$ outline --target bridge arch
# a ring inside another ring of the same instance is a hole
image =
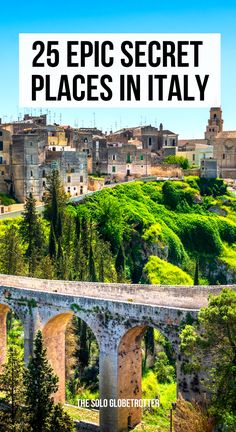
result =
[[[171,340],[158,324],[150,323],[139,323],[130,328],[125,330],[120,339],[117,352],[118,358],[117,362],[118,372],[117,376],[118,382],[118,390],[117,388],[118,399],[136,399],[138,400],[142,398],[142,348],[141,344],[146,331],[149,327],[158,330],[172,345],[173,349],[177,347],[175,345],[177,341],[175,337]],[[118,431],[127,431],[133,428],[141,422],[142,418],[142,408],[138,406],[134,407],[130,406],[131,407],[124,407],[118,408]]]
[[[24,322],[20,313],[19,312],[18,308],[15,308],[1,301],[0,306],[0,348],[1,346],[0,353],[0,368],[6,361],[7,355],[8,335],[8,331],[7,327],[9,326],[10,321],[8,321],[8,316],[12,313],[14,318],[15,318],[19,321],[23,331],[24,331]],[[22,342],[23,344],[23,339]]]
[[[67,311],[54,313],[51,317],[44,321],[42,328],[42,332],[45,346],[47,350],[47,357],[55,373],[59,379],[58,386],[58,390],[55,395],[54,400],[58,402],[65,403],[66,371],[66,332],[68,325],[71,321],[73,317],[79,318],[89,327],[91,331],[95,336],[98,347],[99,347],[99,339],[93,321],[85,314],[69,310]]]

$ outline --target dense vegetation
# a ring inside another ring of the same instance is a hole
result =
[[[54,171],[48,180],[47,192],[45,200],[45,213],[43,219],[36,213],[34,198],[28,196],[23,217],[13,220],[1,221],[0,252],[0,272],[8,274],[27,275],[43,278],[111,282],[123,282],[179,285],[232,283],[236,281],[236,199],[228,193],[225,183],[221,180],[206,180],[188,176],[185,181],[145,182],[136,182],[105,189],[86,198],[82,204],[76,205],[69,204],[60,182],[58,172]],[[84,322],[75,317],[67,330],[67,399],[74,404],[78,396],[89,398],[98,395],[98,347],[94,336]],[[143,392],[145,397],[153,398],[165,388],[168,395],[157,414],[147,412],[146,416],[152,423],[161,425],[163,432],[167,426],[169,410],[175,391],[175,360],[170,348],[159,332],[149,329],[146,333],[143,344]]]
[[[23,361],[23,341],[21,327],[18,321],[11,313],[8,317],[9,333],[7,362],[3,365],[0,374],[1,406],[0,415],[0,432],[71,432],[75,431],[73,422],[60,404],[55,404],[53,400],[53,395],[58,389],[57,384],[58,380],[47,360],[46,350],[43,345],[42,334],[40,331],[36,334],[34,345],[34,354],[25,368]]]

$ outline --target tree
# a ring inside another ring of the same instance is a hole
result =
[[[227,430],[235,430],[236,426],[236,418],[234,414],[236,411],[236,292],[231,289],[226,288],[217,296],[210,296],[208,308],[202,308],[199,314],[198,323],[195,325],[186,325],[181,334],[181,350],[185,355],[189,363],[186,371],[190,372],[204,368],[206,373],[205,386],[208,387],[212,395],[212,410],[220,424],[226,417],[231,418],[232,428]],[[204,362],[204,358],[208,360],[210,355],[210,361]]]
[[[24,274],[24,263],[22,247],[21,248],[20,240],[17,229],[14,225],[10,225],[10,226],[6,228],[4,235],[0,238],[0,262],[1,272],[5,274],[20,275]]]
[[[36,201],[30,193],[26,200],[22,217],[22,221],[20,223],[20,232],[22,236],[23,243],[27,244],[27,248],[25,254],[29,261],[29,274],[33,275],[38,262],[42,256],[42,252],[44,244],[44,238],[43,234],[42,227],[39,217],[36,210]]]
[[[58,388],[57,384],[58,380],[47,360],[46,350],[43,344],[43,340],[41,331],[38,331],[34,342],[34,353],[28,364],[25,374],[24,379],[26,390],[26,404],[28,417],[30,426],[34,432],[47,432],[48,422],[53,409],[53,403],[52,394],[56,392]]]
[[[48,431],[46,432],[74,432],[75,430],[74,422],[73,421],[66,412],[64,412],[62,407],[60,404],[56,404],[53,408],[49,420],[49,424]]]
[[[89,280],[92,282],[96,282],[97,280],[96,272],[95,267],[94,257],[93,253],[92,242],[90,242],[89,260]]]
[[[189,169],[190,167],[190,165],[188,159],[182,156],[181,156],[170,155],[165,158],[164,159],[164,163],[167,164],[172,164],[177,165],[183,169]]]
[[[125,258],[123,245],[124,244],[120,243],[120,247],[119,247],[115,262],[115,266],[117,274],[117,278],[118,282],[122,282],[123,278],[124,278],[125,262]]]
[[[4,394],[4,402],[6,405],[6,409],[1,411],[0,416],[0,431],[8,432],[12,431],[17,432],[22,432],[27,430],[27,426],[23,408],[24,404],[24,393],[22,392],[23,386],[23,373],[24,369],[22,356],[17,346],[10,346],[8,350],[7,362],[3,365],[0,376],[0,389]]]
[[[196,260],[195,270],[194,277],[194,285],[199,285],[199,260],[197,257]]]
[[[45,201],[45,215],[47,219],[51,222],[54,233],[57,241],[62,234],[62,222],[64,212],[67,202],[67,197],[64,190],[63,186],[61,182],[60,175],[58,170],[53,170],[51,174],[47,177],[47,181],[46,194],[44,201]]]
[[[49,254],[51,259],[55,258],[57,254],[57,248],[56,239],[54,231],[54,228],[52,222],[51,222],[49,238]]]

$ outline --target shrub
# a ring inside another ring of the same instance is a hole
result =
[[[144,267],[144,272],[146,276],[147,282],[152,284],[175,285],[193,285],[193,280],[189,275],[179,268],[155,256],[150,256],[148,261]]]
[[[179,156],[171,155],[164,158],[164,163],[167,164],[172,164],[177,165],[183,169],[189,169],[190,167],[190,165],[188,159],[182,156]]]

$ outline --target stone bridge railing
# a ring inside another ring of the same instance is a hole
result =
[[[56,293],[76,296],[81,297],[88,297],[100,299],[139,303],[181,308],[187,308],[197,310],[207,305],[209,294],[218,295],[224,286],[219,285],[213,286],[175,286],[135,284],[102,283],[92,282],[78,282],[38,279],[18,276],[0,275],[0,286],[11,287],[51,293]],[[236,290],[236,285],[226,285],[228,287]]]
[[[209,294],[217,295],[222,290],[223,286],[169,286],[114,284],[44,280],[16,276],[0,275],[0,364],[4,362],[6,353],[6,319],[8,312],[14,310],[24,326],[25,359],[32,355],[33,339],[36,331],[40,329],[43,334],[49,360],[59,378],[59,390],[56,396],[57,400],[64,401],[65,397],[65,338],[66,328],[73,315],[79,316],[90,327],[97,339],[100,353],[99,358],[99,388],[101,400],[128,399],[140,399],[142,395],[141,387],[142,371],[142,357],[141,342],[145,329],[149,326],[159,329],[170,341],[175,352],[176,358],[176,369],[178,390],[189,400],[201,394],[201,372],[197,378],[186,378],[181,368],[182,360],[179,348],[179,333],[189,314],[195,320],[200,308],[207,305]],[[100,408],[100,432],[123,432],[139,423],[141,419],[141,408],[107,408]],[[236,290],[236,285],[230,285],[232,289]]]

